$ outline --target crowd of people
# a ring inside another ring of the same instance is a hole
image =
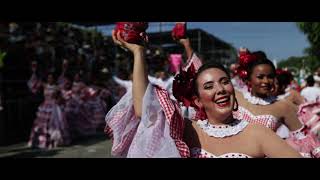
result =
[[[31,100],[38,99],[41,103],[37,112],[31,112],[36,114],[31,131],[30,135],[29,146],[46,149],[55,147],[59,145],[68,145],[74,140],[90,136],[102,131],[104,124],[104,117],[106,113],[121,96],[120,91],[122,88],[115,83],[111,81],[111,75],[117,68],[116,63],[120,60],[114,58],[116,55],[113,44],[99,32],[80,28],[66,23],[48,22],[34,23],[10,22],[1,28],[6,35],[1,43],[1,53],[6,52],[7,56],[5,59],[1,58],[1,66],[9,84],[10,79],[14,79],[12,74],[14,74],[16,80],[24,81],[29,72],[31,77],[27,84],[32,94]],[[12,73],[13,70],[19,70]],[[0,105],[2,110],[4,107]]]
[[[31,131],[28,146],[43,149],[50,149],[62,145],[70,145],[74,140],[86,138],[102,132],[105,125],[104,117],[114,104],[116,104],[127,91],[129,87],[126,82],[130,82],[130,71],[132,71],[132,57],[128,56],[125,50],[117,49],[111,41],[98,32],[83,29],[69,24],[59,23],[9,23],[8,28],[9,35],[8,40],[8,44],[20,44],[26,53],[24,59],[27,63],[31,73],[31,76],[27,83],[33,98],[41,99]],[[165,68],[165,59],[167,55],[158,47],[150,47],[146,56],[152,64],[158,66],[150,72],[150,77],[160,85],[170,86],[164,83],[167,78]],[[156,59],[157,61],[150,61]]]

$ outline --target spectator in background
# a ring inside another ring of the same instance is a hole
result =
[[[37,116],[33,124],[29,141],[28,146],[33,148],[48,149],[54,148],[60,145],[68,145],[71,141],[69,134],[69,128],[66,120],[65,115],[62,110],[60,105],[58,103],[60,92],[55,83],[54,73],[48,74],[46,83],[43,83],[45,100],[38,108]]]
[[[316,71],[314,77],[313,75],[315,82],[315,86],[320,87],[320,67],[318,67]]]
[[[281,99],[285,99],[290,101],[298,107],[300,104],[304,103],[304,99],[296,89],[292,87],[293,77],[293,75],[289,71],[278,68],[276,71],[276,76],[274,84],[274,96],[277,96],[279,100]]]
[[[83,81],[81,72],[76,72],[73,78],[74,82],[73,82],[71,90],[72,90],[70,99],[66,105],[65,109],[66,115],[67,120],[70,126],[70,130],[72,138],[75,139],[81,138],[93,135],[95,132],[95,130],[92,123],[91,122],[90,116],[85,106],[86,106],[86,101],[87,97],[86,90],[87,86],[86,85]]]
[[[238,63],[234,63],[230,65],[229,70],[230,68],[231,81],[235,89],[242,90],[246,89],[247,87],[244,81],[243,82],[239,76],[238,71],[239,65]]]
[[[308,102],[315,101],[320,97],[320,88],[315,86],[313,85],[315,85],[315,81],[312,75],[311,75],[309,76],[308,76],[306,80],[307,85],[308,86],[304,88],[301,92],[301,94]]]
[[[61,74],[58,78],[58,81],[57,82],[59,87],[63,87],[64,86],[65,76],[69,66],[69,63],[67,59],[64,59],[62,63],[62,69]]]
[[[172,54],[169,56],[170,68],[169,66],[169,71],[174,74],[178,73],[182,64],[182,54]]]

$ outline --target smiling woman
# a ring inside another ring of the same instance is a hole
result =
[[[272,62],[267,59],[266,55],[260,52],[260,56],[255,55],[258,53],[251,53],[246,49],[242,49],[239,59],[240,69],[244,71],[245,76],[242,76],[243,81],[247,84],[248,88],[244,88],[240,90],[236,91],[236,96],[239,101],[239,110],[234,113],[234,117],[242,119],[255,124],[261,124],[271,129],[276,132],[281,125],[286,125],[290,131],[290,136],[287,140],[289,144],[306,157],[320,157],[319,148],[320,150],[320,142],[311,134],[307,133],[306,129],[299,120],[297,114],[297,108],[292,102],[284,100],[278,100],[277,97],[273,96],[273,92],[276,70]],[[244,52],[248,56],[241,56]],[[249,59],[245,57],[250,57]]]

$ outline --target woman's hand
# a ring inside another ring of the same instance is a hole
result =
[[[184,38],[186,39],[179,39],[177,42],[181,44],[184,48],[186,52],[187,56],[187,58],[188,60],[192,58],[192,55],[194,51],[192,47],[191,48],[191,43],[189,38]]]
[[[179,39],[178,42],[184,46],[187,47],[185,46],[190,46],[190,42],[189,38],[184,38],[186,39]]]
[[[116,32],[114,29],[112,32],[112,36],[114,43],[120,46],[121,47],[126,49],[130,51],[134,54],[142,50],[144,50],[144,46],[142,45],[135,44],[126,42],[122,37],[121,39],[120,32],[116,33]],[[145,44],[146,43],[148,42],[148,37],[145,33],[141,33],[140,35],[142,38]]]

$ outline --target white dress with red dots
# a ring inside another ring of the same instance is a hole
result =
[[[228,153],[220,155],[218,155],[218,156],[211,153],[203,149],[195,147],[196,148],[192,148],[190,149],[191,157],[194,158],[253,158],[250,156],[245,154],[239,153]]]
[[[243,131],[244,127],[245,129],[249,123],[246,121],[242,121],[236,120],[228,125],[213,125],[208,122],[208,120],[198,120],[196,124],[209,136],[211,137],[222,138],[233,136]],[[241,153],[227,153],[220,155],[215,155],[201,148],[197,147],[194,147],[190,148],[190,156],[193,158],[250,158],[251,156]]]

